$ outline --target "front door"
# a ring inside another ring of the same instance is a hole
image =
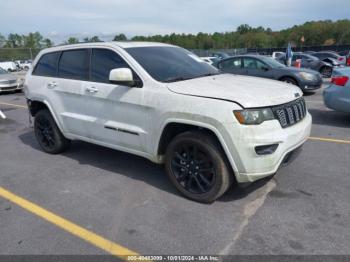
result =
[[[221,72],[227,73],[236,74],[242,75],[243,73],[241,58],[233,58],[229,59],[226,59],[219,63],[218,66]]]
[[[98,142],[105,144],[110,145],[131,151],[145,152],[146,131],[145,130],[147,109],[143,104],[143,98],[144,88],[119,85],[109,81],[109,74],[112,69],[121,68],[131,68],[121,56],[117,54],[114,50],[101,48],[92,49],[91,56],[90,81],[84,83],[83,89],[84,93],[86,109],[86,113],[88,117],[87,127],[88,137]],[[135,72],[133,77],[138,78]]]
[[[244,69],[246,75],[251,76],[267,78],[273,78],[273,76],[272,69],[264,63],[261,61],[255,58],[249,57],[244,57],[243,60],[243,71]]]

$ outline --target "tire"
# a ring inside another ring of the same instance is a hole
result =
[[[226,192],[234,180],[233,174],[224,153],[216,139],[205,133],[201,132],[185,132],[175,137],[167,147],[165,159],[165,166],[166,172],[170,180],[180,192],[188,198],[199,202],[208,203],[214,202],[218,198]]]
[[[331,67],[329,67],[325,66],[321,68],[320,71],[321,75],[326,78],[330,78],[332,75],[332,71],[333,71]]]
[[[70,144],[70,140],[66,139],[60,131],[51,114],[47,109],[43,109],[38,112],[35,116],[34,123],[34,132],[37,140],[40,146],[46,153],[53,154],[58,154],[64,151],[69,148]]]
[[[298,86],[298,84],[296,80],[290,77],[285,77],[281,79],[281,81],[287,83],[292,84]]]

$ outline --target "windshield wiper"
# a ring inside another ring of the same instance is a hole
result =
[[[197,76],[196,78],[206,77],[209,76],[213,76],[221,74],[222,73],[216,72],[218,73],[209,73]]]
[[[193,77],[186,78],[184,77],[171,77],[173,78],[169,78],[163,81],[163,82],[168,83],[182,81],[193,79]]]
[[[182,81],[198,78],[200,78],[210,76],[218,75],[221,73],[209,73],[205,74],[191,77],[186,77],[188,78],[182,77],[175,77],[169,78],[163,81],[166,83]]]

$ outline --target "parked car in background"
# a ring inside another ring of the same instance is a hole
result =
[[[337,61],[333,61],[333,63],[330,63],[323,61],[316,57],[311,54],[298,53],[294,53],[293,56],[292,61],[292,65],[295,65],[296,61],[296,60],[300,59],[301,61],[301,67],[311,69],[317,71],[324,77],[328,78],[332,75],[333,67],[340,66],[340,65]]]
[[[17,71],[17,66],[15,62],[9,61],[3,61],[5,62],[0,62],[0,68],[1,68],[9,72],[13,72]]]
[[[304,92],[315,90],[320,88],[322,84],[322,78],[320,74],[312,70],[295,68],[296,67],[288,67],[282,64],[270,57],[254,55],[243,55],[229,58],[222,60],[215,64],[215,65],[221,72],[228,73],[251,76],[267,78],[273,79],[296,85],[300,87]]]
[[[317,52],[313,51],[309,50],[310,51],[305,51],[302,53],[307,54],[311,54],[312,56],[312,54]]]
[[[324,51],[320,52],[316,52],[312,54],[314,56],[325,62],[327,62],[333,64],[335,59],[337,61],[342,65],[345,65],[346,63],[346,58],[345,56],[341,56],[335,52],[329,51]]]
[[[0,68],[0,93],[4,92],[15,91],[21,90],[23,86],[23,80],[18,80],[16,75],[10,74],[5,70]]]
[[[17,62],[20,69],[23,70],[27,70],[25,71],[29,70],[30,66],[31,68],[32,61],[30,60],[17,60],[14,62]]]
[[[297,60],[301,60],[301,66],[302,68],[306,68],[314,70],[318,72],[324,77],[328,78],[332,76],[333,65],[329,63],[322,61],[316,57],[312,55],[303,53],[295,52],[294,54],[293,52],[292,62],[292,66],[295,66]],[[286,63],[285,58],[285,56],[281,57],[280,56],[277,60],[282,63],[284,64]],[[341,64],[337,63],[335,63],[339,66]]]
[[[337,53],[341,56],[347,57],[346,58],[346,65],[349,66],[350,66],[350,50],[344,50],[346,51],[341,51]]]
[[[329,108],[332,109],[350,114],[350,67],[343,67],[345,68],[340,68],[333,71],[333,73],[331,81],[331,85],[324,90],[323,95],[325,105]]]
[[[252,182],[274,174],[283,163],[290,161],[309,136],[313,117],[307,111],[301,90],[295,86],[270,80],[225,74],[220,74],[216,68],[205,63],[198,57],[185,49],[170,45],[158,43],[130,42],[104,42],[55,47],[41,51],[26,76],[25,92],[30,112],[34,118],[34,132],[38,143],[45,152],[55,154],[62,152],[68,148],[71,140],[82,140],[141,156],[159,164],[165,164],[167,175],[177,189],[190,199],[203,202],[212,202],[227,191],[234,181],[239,183]]]
[[[224,52],[214,52],[213,54],[212,52],[212,57],[216,57],[220,59],[224,59],[230,57],[230,55]]]
[[[280,57],[284,56],[284,58],[286,54],[284,53],[286,52],[273,52],[272,55],[273,60],[274,59],[278,59]]]
[[[216,62],[220,60],[218,57],[200,57],[203,61],[211,65]]]

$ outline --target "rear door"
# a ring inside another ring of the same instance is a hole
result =
[[[73,49],[73,50],[62,51],[59,61],[58,66],[57,79],[48,84],[48,88],[54,95],[56,99],[55,104],[55,110],[59,109],[59,113],[65,128],[69,133],[80,136],[85,137],[87,136],[86,127],[87,117],[85,109],[86,105],[84,100],[83,83],[89,79],[89,49]]]
[[[109,82],[109,74],[112,69],[123,68],[128,68],[132,69],[124,59],[112,49],[100,48],[94,48],[91,54],[91,62],[90,81],[84,83],[84,93],[86,109],[86,113],[88,116],[87,131],[90,138],[101,143],[120,147],[128,151],[145,151],[144,143],[146,134],[145,130],[148,108],[143,105],[143,98],[144,88],[138,87],[130,87]],[[134,71],[134,78],[140,79]]]
[[[81,136],[86,136],[86,127],[84,124],[84,104],[82,94],[82,79],[86,79],[88,73],[87,66],[87,50],[74,50],[70,51],[58,51],[44,54],[37,63],[32,73],[32,78],[33,88],[40,90],[36,95],[37,96],[44,101],[48,101],[53,110],[53,113],[60,123],[64,133],[68,133]]]

